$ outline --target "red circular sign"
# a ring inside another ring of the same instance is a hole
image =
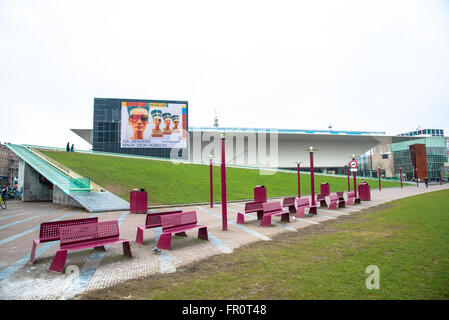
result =
[[[350,167],[353,168],[357,168],[358,164],[356,160],[351,160],[349,164]]]

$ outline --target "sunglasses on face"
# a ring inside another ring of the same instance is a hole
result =
[[[133,114],[135,115],[131,115],[129,118],[131,121],[136,122],[140,119],[140,120],[144,122],[147,121],[148,121],[148,116],[140,114]]]

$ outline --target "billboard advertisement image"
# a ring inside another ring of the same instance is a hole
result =
[[[186,117],[187,109],[185,104],[179,103],[135,102],[137,101],[122,101],[121,106],[121,148],[186,148]]]

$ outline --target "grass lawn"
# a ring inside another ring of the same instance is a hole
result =
[[[220,255],[191,264],[171,274],[159,274],[142,279],[129,281],[120,285],[85,294],[81,299],[123,299],[130,296],[134,299],[449,299],[449,190],[443,190],[398,200],[379,206],[293,232],[284,233],[269,242],[258,242],[235,250],[232,254]],[[369,275],[364,272],[369,265],[377,265],[380,270],[380,289],[368,290],[364,284]]]
[[[87,154],[40,150],[43,153],[80,174],[88,178],[122,198],[129,201],[129,191],[134,188],[143,188],[148,191],[149,205],[174,204],[209,202],[209,166],[192,164],[174,164],[168,161],[162,161]],[[272,175],[261,175],[258,170],[235,168],[228,167],[226,171],[227,187],[227,200],[249,199],[253,197],[253,188],[257,185],[265,185],[268,197],[277,197],[297,194],[297,177],[296,173],[279,172]],[[332,192],[347,190],[347,178],[315,175],[315,192],[319,192],[321,183],[328,182]],[[214,201],[221,201],[221,183],[220,166],[214,166]],[[310,174],[302,174],[301,179],[301,194],[310,194]],[[401,185],[399,182],[382,182],[383,188]],[[368,181],[372,189],[378,187],[377,181]],[[351,190],[354,182],[351,178]]]

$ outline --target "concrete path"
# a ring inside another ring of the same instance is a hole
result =
[[[319,207],[317,216],[298,219],[291,219],[290,223],[280,222],[280,217],[273,217],[271,227],[260,227],[255,214],[246,215],[246,225],[236,225],[237,212],[243,210],[245,202],[228,204],[228,231],[222,231],[221,216],[221,206],[216,204],[211,209],[208,205],[179,207],[184,210],[196,210],[199,224],[208,225],[209,241],[197,240],[197,230],[187,232],[188,238],[173,237],[171,251],[163,250],[161,254],[154,254],[151,249],[155,246],[161,233],[161,228],[149,229],[144,232],[145,245],[135,243],[137,226],[145,223],[145,214],[130,214],[129,210],[108,212],[90,213],[82,209],[48,203],[8,201],[8,208],[0,211],[0,300],[17,299],[69,299],[80,293],[110,286],[135,278],[148,276],[157,273],[175,272],[180,266],[219,254],[226,254],[248,243],[259,241],[270,241],[277,234],[285,232],[300,232],[304,228],[346,215],[390,201],[423,193],[449,188],[449,184],[442,185],[432,185],[426,189],[424,185],[384,189],[380,191],[371,188],[371,201],[363,201],[362,204],[335,210]],[[49,271],[49,266],[59,246],[59,242],[50,242],[39,244],[34,265],[27,264],[33,239],[37,239],[41,222],[83,218],[98,216],[99,221],[118,220],[120,225],[120,237],[131,240],[132,259],[124,256],[121,245],[111,245],[106,252],[89,249],[80,251],[68,252],[65,274],[59,274]]]

